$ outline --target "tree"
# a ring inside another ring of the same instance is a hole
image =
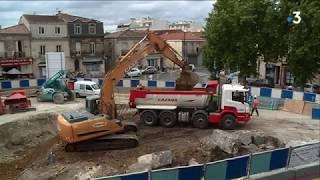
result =
[[[282,0],[280,6],[282,7],[281,12],[283,16],[291,14],[292,15],[294,11],[300,11],[301,21],[299,24],[295,24],[291,23],[286,25],[288,30],[286,34],[287,42],[287,50],[288,48],[287,60],[290,70],[295,78],[295,84],[300,85],[312,80],[315,76],[320,73],[320,11],[320,2],[316,0],[306,0],[300,1],[286,0]]]
[[[203,49],[205,65],[215,74],[222,69],[240,70],[240,76],[244,78],[248,76],[257,74],[257,63],[259,58],[266,62],[277,62],[281,60],[286,59],[289,65],[290,71],[294,74],[296,83],[301,84],[313,78],[315,74],[319,73],[320,31],[320,13],[320,2],[316,0],[303,0],[299,1],[293,0],[240,0],[236,1],[230,0],[217,0],[213,6],[213,10],[208,16],[204,34],[206,38],[206,42]],[[300,10],[302,19],[301,23],[297,25],[289,24],[286,19],[295,9]]]

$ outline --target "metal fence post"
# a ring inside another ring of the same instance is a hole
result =
[[[292,146],[290,146],[288,152],[288,154],[286,166],[286,170],[288,170],[291,157],[292,149],[293,149]]]
[[[249,179],[250,175],[251,163],[252,158],[252,154],[251,152],[247,163],[247,174],[246,179]]]
[[[206,178],[207,164],[206,162],[203,166],[203,180],[208,180]]]
[[[151,172],[152,174],[152,169],[150,169],[152,168],[148,169],[148,179],[151,180],[152,180],[152,176]]]

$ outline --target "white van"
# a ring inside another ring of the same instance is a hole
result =
[[[80,97],[94,95],[100,95],[100,89],[98,85],[95,82],[91,81],[76,81],[74,84],[74,91],[76,95],[76,97]]]

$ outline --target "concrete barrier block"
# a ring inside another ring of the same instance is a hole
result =
[[[273,88],[271,93],[271,97],[274,98],[281,98],[282,92],[282,90],[281,89],[277,89]]]
[[[260,88],[260,96],[267,97],[271,97],[272,91],[272,89],[270,88]]]
[[[157,81],[157,85],[159,85],[156,87],[163,88],[165,87],[165,81]]]
[[[11,85],[12,87],[10,88],[20,88],[20,81],[18,80],[13,80],[11,81]]]
[[[316,97],[316,101],[315,102],[319,104],[320,104],[320,94],[317,94]]]
[[[260,88],[256,87],[251,87],[251,95],[255,96],[253,95],[255,95],[259,96],[260,94]]]
[[[29,86],[32,87],[36,87],[37,85],[37,80],[35,79],[30,79],[29,82]]]
[[[293,98],[291,99],[298,100],[303,100],[304,93],[302,92],[298,92],[294,91],[293,94]]]
[[[123,87],[131,87],[131,80],[129,79],[124,79],[123,82]]]
[[[28,79],[26,80],[20,80],[19,84],[20,88],[29,88],[30,86],[29,80]]]
[[[148,86],[148,81],[146,80],[140,80],[140,84],[142,84],[144,86]]]

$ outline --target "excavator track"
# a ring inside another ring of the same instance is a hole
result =
[[[102,136],[102,137],[92,140],[81,142],[71,144],[67,144],[65,147],[65,151],[70,152],[92,151],[105,150],[123,149],[136,147],[138,144],[138,137],[134,134],[114,134],[112,135]]]

